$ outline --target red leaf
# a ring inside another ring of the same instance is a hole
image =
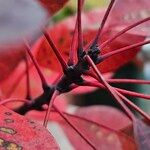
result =
[[[0,145],[1,149],[11,149],[22,150],[20,149],[31,150],[41,149],[44,150],[59,149],[58,146],[55,141],[51,134],[44,128],[40,125],[39,125],[28,119],[27,119],[24,117],[17,114],[3,106],[0,106],[0,130]]]
[[[150,15],[149,6],[150,8],[150,1],[148,0],[129,0],[124,1],[118,0],[117,0],[113,8],[109,17],[109,25],[112,26],[117,31],[122,29],[129,25],[134,23],[145,18],[149,17]],[[149,27],[150,23],[149,21],[142,24],[130,31],[128,32],[133,34],[140,35],[149,36]]]
[[[141,48],[139,47],[137,48],[133,48],[125,51],[119,54],[114,55],[108,58],[99,64],[98,67],[103,73],[117,70],[119,68],[130,61],[132,61],[136,55],[140,50]],[[101,54],[106,54],[112,51],[114,51],[121,48],[134,44],[139,42],[144,41],[145,38],[141,36],[135,36],[134,34],[126,33],[112,42],[112,43],[107,46],[102,50],[101,49]],[[107,33],[103,33],[103,39],[101,40],[105,41],[110,37],[117,33],[118,32],[112,30],[108,31],[108,35]],[[128,39],[132,39],[133,40],[128,40]]]
[[[78,128],[80,132],[92,142],[96,147],[97,148],[103,150],[107,149],[112,150],[117,150],[136,149],[135,142],[134,144],[133,140],[123,134],[119,133],[107,128],[107,127],[90,122],[90,119],[86,120],[82,119],[84,118],[79,118],[75,116],[68,116],[69,120]],[[84,149],[86,148],[87,150],[91,149],[89,146],[67,123],[62,120],[62,121],[59,122],[63,128],[68,137],[70,141],[76,149]]]
[[[55,13],[57,11],[63,7],[68,0],[58,0],[60,1],[56,0],[39,0],[37,1],[41,2],[44,6],[50,13],[51,14]]]
[[[101,125],[103,125],[112,129],[117,130],[121,130],[121,129],[126,127],[131,124],[131,122],[129,118],[120,111],[119,110],[109,106],[91,106],[89,107],[83,107],[76,110],[75,115],[88,119],[97,123]]]
[[[1,69],[0,74],[0,81],[1,81],[8,77],[19,63],[23,58],[25,55],[25,51],[23,47],[12,46],[8,45],[10,46],[0,46],[0,71]]]
[[[66,59],[67,61],[69,52],[72,35],[75,22],[75,17],[72,17],[68,19],[61,22],[60,22],[54,26],[49,28],[49,32],[52,38],[65,59]],[[99,23],[105,12],[103,8],[102,10],[95,10],[85,14],[83,13],[82,17],[83,27],[83,34],[84,44],[86,44],[94,38],[98,29]],[[56,57],[47,42],[44,38],[41,38],[36,45],[35,54],[38,61],[40,65],[57,71],[61,68],[53,64],[56,63]],[[120,54],[118,54],[107,59],[99,65],[98,66],[101,72],[104,73],[112,71],[114,71],[120,67],[121,66],[133,59],[133,58],[137,53],[140,49],[141,48],[137,48],[131,50],[131,49]],[[136,36],[132,34],[127,33],[115,40],[105,48],[101,50],[100,49],[101,54],[105,54],[107,53],[115,50],[135,43],[140,42],[144,40],[144,37],[140,36]],[[110,28],[106,27],[103,32],[100,43],[101,44],[105,41],[112,37],[113,35],[117,33],[114,29],[116,28],[112,27]],[[128,40],[129,38],[133,40]]]
[[[96,148],[103,150],[109,149],[110,150],[121,150],[132,149],[132,150],[136,149],[136,146],[133,140],[134,139],[132,139],[124,134],[120,133],[122,132],[115,131],[111,129],[93,122],[89,119],[88,120],[83,117],[73,116],[75,115],[64,114],[69,120],[87,139],[93,143]],[[92,149],[73,129],[69,126],[67,122],[62,119],[58,113],[52,111],[50,115],[50,119],[52,122],[55,121],[63,128],[68,138],[76,150],[77,149],[84,149],[88,150]],[[40,121],[41,120],[41,116],[40,118],[38,117],[39,115],[44,117],[44,113],[39,112],[38,114],[34,111],[30,112],[29,112],[27,116]],[[49,120],[49,124],[51,123]]]
[[[15,97],[20,98],[24,98],[26,95],[26,80],[25,63],[23,62],[19,64],[19,65],[14,71],[7,79],[2,81],[1,84],[1,90],[4,98]],[[34,66],[32,65],[29,69],[30,82],[31,94],[32,97],[36,97],[40,95],[43,92],[41,82],[37,72]],[[58,76],[59,75],[55,73],[50,71],[50,70],[43,68],[41,68],[46,78],[49,83],[53,83],[53,82]],[[11,82],[11,86],[10,84]],[[8,87],[9,85],[9,89]]]

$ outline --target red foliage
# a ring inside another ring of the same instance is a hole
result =
[[[147,17],[149,17],[149,10],[150,4],[148,0],[136,0],[132,1],[128,0],[121,2],[123,1],[118,0],[114,6],[111,12],[108,20],[110,25],[115,29],[118,31],[133,23],[134,23]],[[133,34],[140,35],[149,36],[149,27],[150,23],[148,22],[146,22],[142,24],[141,23],[139,27],[134,28],[130,31],[128,32]],[[136,3],[138,4],[135,4]]]
[[[117,150],[136,149],[136,146],[132,139],[124,134],[123,134],[120,132],[119,132],[112,130],[109,128],[98,123],[99,124],[93,123],[97,121],[95,120],[94,122],[90,121],[92,120],[91,118],[85,119],[83,119],[87,117],[83,116],[81,117],[73,116],[67,116],[71,123],[78,128],[81,133],[90,141],[92,142],[95,147],[100,149],[103,150],[107,149],[112,150]],[[79,135],[64,121],[62,120],[60,121],[56,121],[61,125],[64,130],[70,141],[76,149],[83,149],[85,148],[89,150],[92,149]]]
[[[60,1],[56,0],[38,0],[41,4],[42,2],[42,4],[49,12],[51,14],[55,13],[57,11],[63,7],[64,5],[68,0],[58,0]]]
[[[112,107],[105,106],[99,105],[101,106],[93,106],[81,108],[77,109],[75,113],[76,115],[90,120],[99,124],[115,130],[120,130],[130,125],[131,123],[130,119],[120,111]],[[114,116],[116,117],[111,117]]]
[[[67,60],[69,55],[70,45],[73,31],[75,22],[75,17],[70,17],[70,18],[58,23],[55,25],[49,28],[48,31],[54,42],[59,50],[61,50],[62,56]],[[97,26],[100,22],[100,20],[104,14],[105,10],[103,9],[101,10],[94,10],[88,13],[84,13],[82,17],[83,27],[83,33],[84,45],[86,45],[93,39],[97,32],[98,26]],[[51,69],[57,71],[61,69],[57,66],[53,64],[57,61],[55,56],[51,48],[45,39],[46,38],[41,38],[36,45],[37,45],[35,52],[36,57],[40,65]],[[99,68],[101,72],[105,73],[106,72],[114,71],[120,67],[121,66],[130,61],[136,54],[139,50],[139,48],[135,48],[137,49],[128,50],[120,54],[118,54],[109,58],[98,65]],[[136,36],[132,34],[127,33],[115,40],[105,48],[101,50],[101,54],[105,54],[123,47],[139,42],[144,40],[144,37],[140,36]],[[115,34],[118,33],[116,32],[114,27],[110,28],[109,23],[105,29],[104,29],[100,43],[100,44],[104,42],[110,38]],[[131,37],[132,41],[127,40]],[[44,57],[47,56],[49,57]]]
[[[14,47],[15,48],[11,47],[8,48],[8,45],[6,49],[4,47],[0,46],[0,71],[1,69],[0,76],[0,81],[4,80],[4,79],[10,75],[15,68],[24,57],[25,55],[25,51],[23,47],[16,47],[18,48]]]
[[[0,130],[0,149],[14,149],[21,150],[19,149],[33,150],[40,149],[44,150],[51,149],[59,149],[52,135],[43,127],[24,117],[17,114],[3,106],[0,106]]]
[[[26,80],[26,76],[27,76],[25,71],[26,69],[25,63],[23,62],[19,64],[19,65],[5,81],[4,79],[1,83],[1,90],[3,94],[2,96],[5,98],[13,97],[24,98],[26,95],[27,89]],[[41,85],[41,82],[38,75],[36,70],[32,63],[29,68],[30,83],[31,95],[33,97],[35,97],[39,95],[43,92]],[[57,79],[58,75],[58,74],[55,73],[50,71],[50,70],[43,68],[42,69],[43,73],[44,73],[46,78],[49,83],[50,84],[51,84]],[[9,88],[6,87],[10,86],[9,87]],[[11,86],[10,84],[11,81]],[[39,86],[36,85],[38,84]]]
[[[134,140],[118,131],[115,130],[117,130],[124,127],[129,124],[128,119],[127,117],[117,110],[109,107],[101,107],[101,106],[96,109],[94,107],[92,108],[85,108],[77,109],[76,113],[73,115],[65,114],[65,115],[69,120],[88,140],[92,142],[95,147],[98,147],[103,150],[104,149],[110,149],[110,150],[115,148],[117,150],[136,149],[135,143],[132,141]],[[91,149],[91,148],[68,124],[64,119],[62,119],[58,113],[52,111],[49,123],[50,125],[51,121],[56,121],[64,130],[67,136],[73,145],[76,149],[84,149],[86,146],[86,149]],[[27,114],[28,117],[34,120],[41,122],[42,118],[43,118],[45,113],[38,112],[32,111]],[[116,118],[116,122],[114,122],[113,121],[114,125],[110,119],[111,117],[112,119],[112,112],[114,113],[113,114]],[[105,114],[106,118],[107,119],[102,118],[102,120],[100,116],[104,116]],[[93,111],[93,108],[95,109],[97,111]],[[120,122],[120,120],[121,119],[124,121]],[[109,112],[110,108],[112,111],[111,110],[109,114]],[[106,115],[107,112],[107,117]]]

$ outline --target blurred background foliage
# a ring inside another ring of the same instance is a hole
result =
[[[76,13],[76,9],[77,1],[75,0],[71,0],[66,4],[68,5],[65,5],[64,9],[61,9],[58,13],[53,16],[53,21],[57,22],[63,19]],[[99,8],[107,6],[109,2],[109,0],[85,0],[84,11],[87,11],[95,8]]]

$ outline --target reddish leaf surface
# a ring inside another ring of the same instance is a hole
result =
[[[51,14],[55,13],[57,11],[63,7],[68,0],[58,0],[60,1],[56,0],[38,0],[41,4],[42,2],[42,4],[49,12]]]
[[[72,35],[75,22],[75,17],[73,17],[58,23],[54,26],[49,28],[49,32],[56,45],[61,52],[64,57],[67,61],[69,52]],[[90,41],[91,41],[96,34],[100,21],[105,12],[103,8],[102,10],[94,10],[88,13],[84,14],[83,14],[82,18],[83,26],[83,33],[84,45],[85,45]],[[37,59],[39,63],[43,66],[57,71],[61,68],[53,64],[56,63],[56,57],[47,42],[44,38],[42,38],[37,42],[37,47],[34,51]],[[103,62],[98,66],[102,73],[113,71],[117,69],[121,66],[133,59],[133,58],[137,53],[139,50],[139,48],[135,49],[133,49],[117,55],[107,59],[107,60]],[[133,44],[144,40],[144,37],[140,36],[137,36],[133,34],[132,34],[127,33],[122,36],[114,41],[101,51],[101,54],[105,54],[114,50]],[[100,44],[107,40],[119,31],[115,31],[114,27],[109,28],[106,27],[102,35],[101,39]],[[133,40],[128,40],[130,38]]]
[[[136,146],[134,142],[131,138],[120,132],[115,131],[99,124],[93,123],[95,122],[90,121],[90,119],[87,120],[81,117],[82,118],[72,115],[70,115],[66,114],[66,116],[73,125],[77,127],[80,132],[90,141],[91,141],[96,148],[102,150],[107,150],[105,149],[114,150],[121,150],[132,149],[132,150],[136,149]],[[92,149],[73,129],[69,126],[67,122],[62,119],[59,114],[55,112],[51,112],[50,117],[51,121],[56,121],[62,127],[70,141],[71,142],[75,149],[86,149],[88,150]],[[42,113],[38,113],[34,111],[30,112],[29,112],[27,116],[33,118],[31,119],[41,120],[42,116]],[[44,114],[43,112],[43,116],[44,118]],[[41,117],[39,118],[39,114]]]
[[[0,76],[0,81],[1,81],[10,75],[15,68],[23,58],[25,56],[25,52],[23,47],[9,46],[0,46],[0,71],[1,69]],[[7,50],[7,51],[5,50],[6,48]]]
[[[113,129],[116,130],[120,130],[126,127],[131,124],[131,122],[129,118],[127,116],[117,109],[109,106],[93,106],[89,107],[83,107],[76,110],[75,115],[80,116],[84,118],[89,119],[97,123]]]
[[[118,30],[122,29],[131,24],[148,17],[150,16],[150,12],[149,9],[150,5],[150,1],[148,0],[127,0],[125,1],[117,0],[111,12],[111,14],[109,18],[109,25],[113,26],[116,30]],[[140,35],[148,36],[150,35],[149,30],[150,21],[144,23],[130,31],[128,32],[133,34]]]
[[[33,150],[40,149],[44,150],[59,149],[58,146],[55,141],[51,134],[44,128],[40,125],[39,125],[28,119],[27,119],[24,117],[17,114],[3,106],[0,106],[0,111],[1,109],[0,116],[0,149],[3,150],[7,149],[20,150],[24,149],[27,150]]]
[[[15,97],[22,98],[26,96],[26,89],[27,91],[26,82],[26,76],[25,67],[25,63],[21,62],[19,65],[14,71],[7,79],[2,81],[1,84],[1,89],[4,96],[4,98]],[[31,96],[34,97],[38,96],[43,92],[40,79],[36,70],[34,66],[32,65],[29,69],[30,76],[30,80]],[[50,71],[50,70],[43,68],[42,67],[42,72],[43,72],[48,82],[51,83],[58,77],[58,74],[55,73]],[[9,85],[9,89],[8,87]]]
[[[99,125],[101,126],[98,126],[92,123],[83,121],[82,119],[78,119],[74,117],[75,118],[70,118],[71,122],[77,127],[79,128],[82,133],[96,145],[96,148],[103,150],[107,149],[111,150],[115,149],[116,150],[136,149],[136,147],[133,141],[128,137],[124,135],[122,135],[116,132],[111,131],[111,130],[106,128],[106,127]],[[69,128],[67,124],[62,123],[62,125],[71,142],[77,150],[78,149],[82,149],[86,148],[87,149],[92,149],[80,138],[82,137],[77,136],[77,134],[70,128]]]
[[[114,55],[108,58],[99,64],[98,67],[103,73],[107,72],[114,71],[130,61],[131,61],[135,58],[136,54],[140,51],[140,47],[137,48],[131,49],[130,49],[123,52],[119,54]],[[142,36],[136,36],[133,34],[127,33],[123,35],[115,40],[110,44],[104,48],[101,52],[101,54],[106,54],[112,51],[114,51],[121,48],[143,41],[144,41],[145,38]],[[117,31],[116,31],[110,30],[112,31],[107,31],[110,33],[104,33],[103,36],[103,41],[107,40],[109,35],[107,34],[110,34],[111,36],[117,33]],[[128,39],[132,39],[133,40],[128,40]]]

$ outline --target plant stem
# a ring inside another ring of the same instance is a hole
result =
[[[65,61],[64,59],[57,48],[56,47],[51,38],[47,31],[44,31],[44,35],[46,39],[51,47],[56,56],[58,60],[61,65],[62,68],[64,72],[67,70],[68,66]]]
[[[21,81],[23,79],[25,72],[26,74],[26,70],[27,69],[23,70],[20,74],[15,80],[13,83],[12,88],[11,86],[6,94],[6,97],[11,97],[12,94],[16,89],[18,85]],[[33,64],[29,64],[29,70],[32,66],[33,68]],[[19,81],[19,82],[18,83],[18,81]]]
[[[106,11],[106,13],[105,13],[100,26],[97,34],[92,45],[92,46],[98,43],[100,37],[103,29],[105,25],[109,15],[115,2],[115,0],[111,0],[111,1]]]
[[[77,15],[77,19],[78,33],[78,45],[77,54],[79,60],[83,52],[83,42],[82,27],[81,18],[82,4],[82,0],[78,0],[78,6]]]
[[[142,98],[146,100],[150,100],[150,95],[146,94],[144,94],[140,93],[127,90],[118,88],[115,88],[117,91],[123,94],[124,94],[134,97]]]
[[[139,112],[142,116],[148,120],[150,120],[150,119],[149,115],[148,115],[137,106],[124,96],[122,95],[120,91],[116,88],[115,88],[117,92],[117,93],[120,97],[121,98],[128,104],[130,105],[128,106],[130,106],[135,110]],[[83,85],[86,86],[96,87],[100,88],[104,88],[107,89],[104,87],[105,86],[99,83],[96,83],[92,82],[84,81]]]
[[[101,45],[101,49],[102,49],[108,45],[117,38],[121,36],[123,34],[137,26],[141,24],[150,20],[150,17],[148,17],[144,19],[132,24],[119,32],[103,43]]]
[[[54,92],[54,88],[48,87],[47,87],[41,95],[35,98],[31,101],[28,102],[30,102],[29,104],[25,104],[14,110],[16,112],[22,115],[24,115],[31,110],[39,110],[39,111],[43,110],[42,107],[43,104],[48,104],[51,99]]]
[[[142,98],[149,100],[150,100],[150,95],[140,93],[127,90],[119,88],[114,87],[115,89],[116,90],[121,93],[131,96],[135,97]],[[99,81],[99,78],[92,72],[89,71],[84,74],[94,78],[95,80]],[[105,88],[103,84],[95,82],[91,82],[93,85],[98,86],[99,86],[99,87],[104,89]],[[144,84],[142,83],[146,83],[146,84],[150,82],[148,82],[143,80],[139,80],[139,82],[136,81],[138,80],[132,80],[132,82],[140,83]],[[119,80],[117,79],[107,79],[105,80],[109,83],[112,83],[108,81],[115,80]],[[127,81],[128,83],[128,78]],[[90,86],[90,83],[89,84]]]
[[[117,94],[115,90],[113,89],[115,88],[113,88],[107,83],[103,77],[94,63],[91,58],[87,55],[84,56],[86,57],[84,57],[92,68],[93,68],[94,72],[96,73],[99,78],[99,80],[103,83],[106,88],[111,94],[118,103],[119,105],[120,103],[120,105],[131,120],[134,121],[135,120],[135,116],[133,114],[122,101],[118,95]]]
[[[37,71],[41,80],[42,85],[43,87],[48,86],[48,84],[39,66],[36,60],[32,54],[31,51],[31,49],[27,42],[25,43],[27,44],[25,44],[27,52],[29,55]]]
[[[29,64],[27,54],[26,52],[25,58],[26,70],[26,85],[27,91],[26,98],[29,100],[31,100],[31,90],[30,81],[29,68]]]
[[[84,139],[87,144],[89,144],[89,146],[93,148],[94,150],[98,150],[97,149],[91,141],[84,136],[86,135],[83,135],[81,131],[79,131],[77,127],[72,123],[70,121],[57,107],[58,106],[54,105],[53,106],[57,113],[58,111],[59,114],[70,126],[71,127]]]
[[[149,121],[150,121],[150,116],[147,114],[137,106],[132,102],[120,93],[117,91],[117,93],[128,105],[138,112],[146,119]]]
[[[107,82],[112,83],[127,83],[140,84],[150,84],[150,80],[146,80],[134,79],[106,79]]]
[[[102,61],[103,61],[110,57],[114,55],[120,54],[130,49],[133,49],[139,47],[143,45],[148,44],[150,43],[150,40],[148,40],[146,41],[140,42],[135,44],[124,47],[113,51],[107,53],[100,56]]]
[[[69,52],[69,56],[68,63],[66,63],[70,66],[74,65],[75,63],[76,56],[75,58],[76,54],[77,45],[78,35],[78,24],[76,19],[76,22],[73,36],[71,44],[71,47]]]
[[[127,90],[119,88],[113,87],[115,90],[123,94],[134,97],[141,98],[148,100],[150,100],[150,95],[148,95],[140,93]],[[85,86],[91,86],[98,87],[103,89],[107,89],[106,88],[102,83],[94,82],[92,82],[84,81],[82,85],[80,86],[84,85]]]
[[[47,108],[46,114],[44,120],[43,126],[46,128],[48,123],[49,118],[51,109],[52,109],[52,106],[56,97],[60,94],[59,93],[58,91],[54,91],[54,92],[51,99],[49,103],[48,110]]]
[[[69,56],[68,65],[70,66],[75,64],[76,56],[76,52],[78,45],[77,46],[78,42],[78,38],[79,40],[78,35],[78,24],[79,26],[78,21],[78,14],[77,17],[74,30],[73,35],[73,37],[71,43],[71,47],[69,52]],[[82,0],[81,4],[82,3],[81,9],[82,9],[84,2],[84,0]],[[79,2],[78,3],[79,5]],[[81,35],[82,37],[82,34]],[[81,40],[82,42],[82,39]]]

